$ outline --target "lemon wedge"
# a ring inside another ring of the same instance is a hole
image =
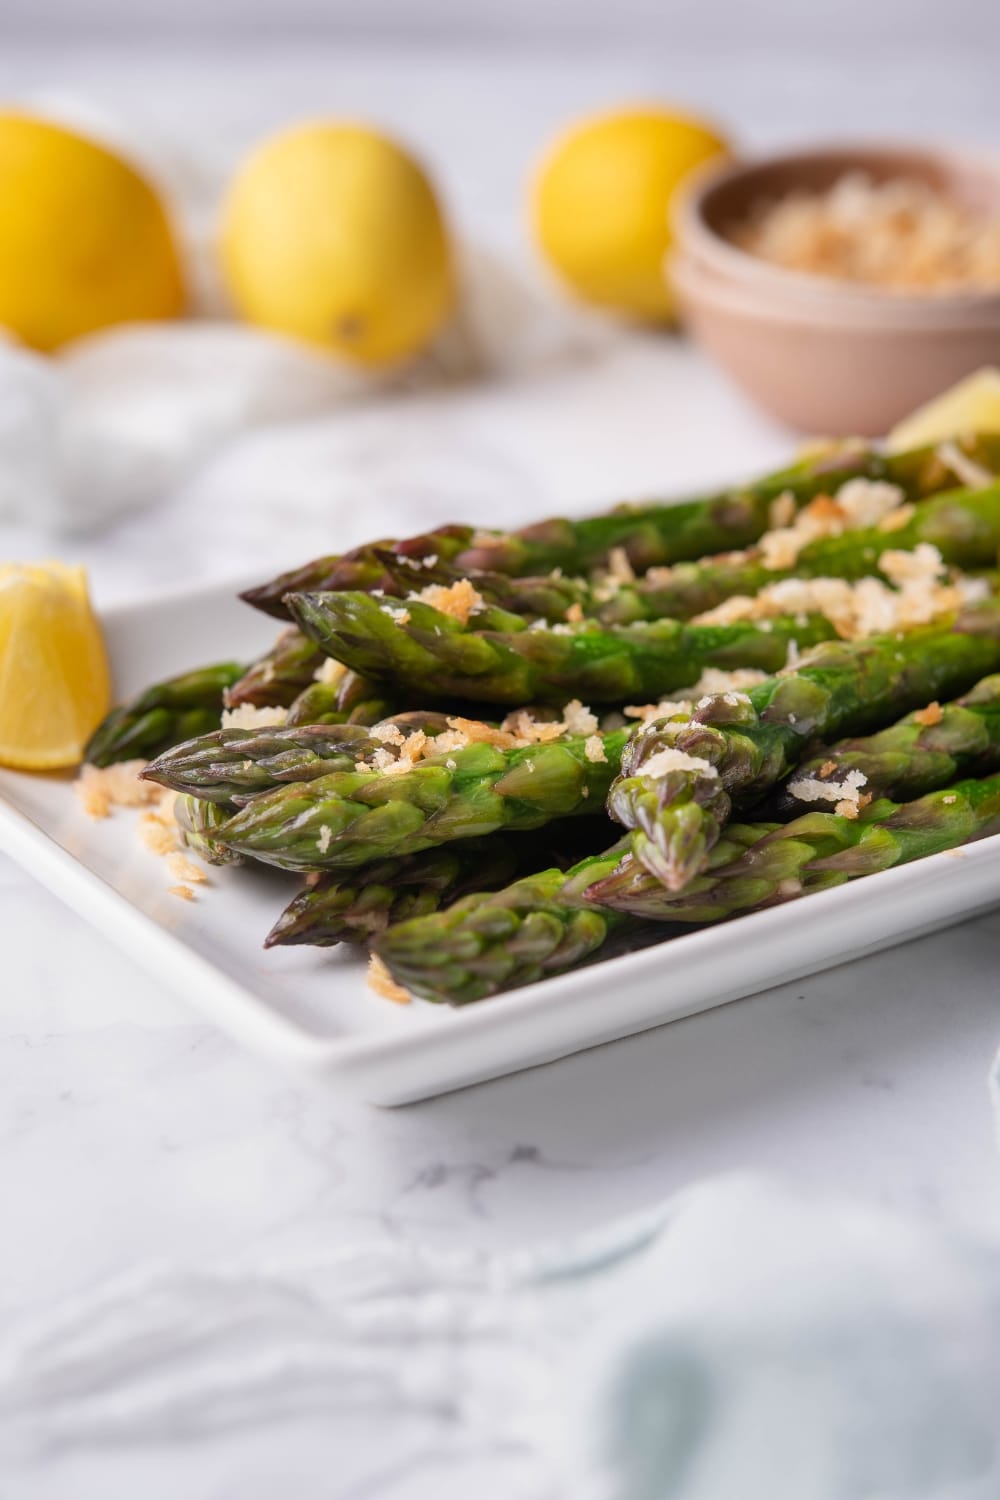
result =
[[[1000,368],[984,367],[952,387],[902,420],[888,435],[887,446],[890,452],[897,452],[956,439],[973,432],[1000,432]]]
[[[23,770],[51,770],[73,766],[81,760],[86,742],[110,706],[110,677],[103,637],[89,601],[85,570],[57,562],[25,565],[0,564],[0,764]]]

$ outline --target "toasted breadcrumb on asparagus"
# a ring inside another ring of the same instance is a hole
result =
[[[565,613],[565,618],[568,623],[580,623],[584,619],[584,615],[582,605],[579,601],[574,601],[567,609]]]
[[[832,759],[827,759],[821,766],[818,773],[821,778],[825,778],[831,776],[837,768],[836,762]]]
[[[250,704],[241,704],[234,708],[223,710],[221,717],[221,728],[243,728],[252,729],[283,724],[287,717],[287,708],[272,706],[260,707]]]
[[[675,747],[666,747],[655,752],[641,764],[640,773],[645,778],[656,779],[664,777],[674,771],[692,771],[709,778],[718,778],[718,769],[702,757],[693,756]]]
[[[901,529],[909,523],[915,513],[915,506],[910,503],[906,503],[887,513],[878,523],[878,531],[885,533],[890,533]]]
[[[584,753],[587,760],[593,762],[607,762],[607,757],[603,740],[600,735],[594,734],[586,739],[584,746]]]
[[[922,710],[915,712],[914,717],[915,721],[926,727],[931,727],[941,722],[943,716],[943,712],[939,702],[935,700]]]
[[[367,984],[375,993],[397,1004],[407,1004],[411,1002],[412,997],[409,991],[395,981],[383,961],[377,955],[371,954],[367,974]]]
[[[794,520],[796,511],[795,497],[789,491],[785,491],[771,502],[769,509],[769,529],[774,530],[789,527]]]
[[[631,563],[626,549],[620,545],[610,549],[607,562],[607,570],[610,580],[617,583],[629,583],[635,581],[636,575]]]
[[[410,598],[425,602],[442,613],[449,615],[463,625],[467,624],[471,615],[484,607],[484,599],[468,578],[463,578],[450,585],[430,584],[418,592],[411,594]]]

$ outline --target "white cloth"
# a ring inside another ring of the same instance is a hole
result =
[[[995,1500],[1000,1488],[1000,1247],[974,1246],[844,1201],[805,1199],[757,1178],[726,1178],[691,1188],[666,1207],[570,1245],[506,1257],[430,1252],[388,1238],[341,1249],[320,1263],[257,1262],[198,1268],[152,1267],[26,1325],[0,1345],[0,1465],[10,1479],[57,1452],[184,1443],[321,1411],[333,1451],[351,1422],[385,1414],[385,1453],[401,1456],[401,1446],[446,1458],[492,1454],[511,1471],[509,1494],[582,1500]]]

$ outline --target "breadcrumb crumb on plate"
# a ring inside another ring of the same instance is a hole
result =
[[[395,981],[383,961],[377,955],[371,954],[367,974],[367,985],[377,994],[397,1004],[409,1004],[412,999],[410,992]]]
[[[144,759],[135,759],[100,768],[87,764],[83,765],[74,784],[74,789],[89,817],[100,819],[110,816],[112,806],[137,807],[157,802],[160,791],[153,783],[140,780],[139,775],[147,763]]]
[[[177,884],[168,888],[168,894],[172,895],[179,899],[192,903],[195,899],[194,891],[187,885],[183,884]]]
[[[190,884],[201,884],[207,880],[206,872],[191,859],[180,850],[167,855],[166,863],[169,873],[178,881]]]

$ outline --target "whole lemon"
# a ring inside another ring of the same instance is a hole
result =
[[[182,311],[184,293],[180,262],[164,209],[155,192],[134,168],[107,149],[60,126],[20,113],[0,113],[0,321],[30,346],[46,352],[93,330],[121,322],[170,318]]]
[[[672,319],[675,305],[664,272],[664,258],[670,242],[669,207],[679,185],[696,166],[727,151],[726,143],[707,126],[688,118],[652,109],[638,109],[599,116],[579,124],[554,145],[542,163],[533,190],[533,221],[541,248],[556,272],[586,301],[648,321],[660,322]]]
[[[374,130],[356,124],[327,122],[299,127],[265,142],[247,161],[231,186],[223,212],[221,247],[223,274],[236,307],[248,320],[325,347],[359,363],[375,365],[400,361],[425,347],[450,313],[456,291],[448,233],[433,187],[419,164],[400,146]]]

